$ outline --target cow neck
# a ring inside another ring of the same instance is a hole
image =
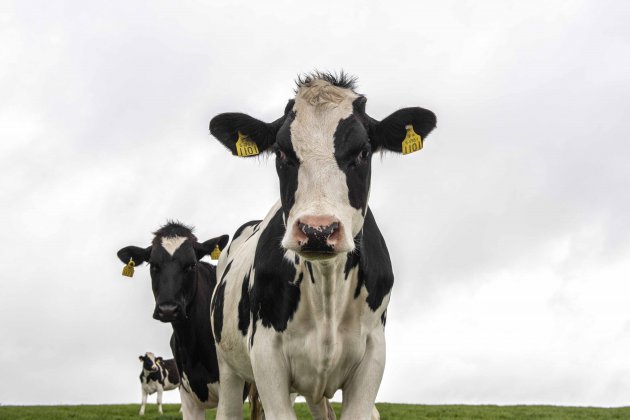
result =
[[[341,254],[331,259],[315,261],[304,261],[303,263],[308,274],[307,280],[303,282],[308,300],[315,310],[313,315],[320,316],[325,319],[335,319],[340,312],[339,307],[345,302],[350,291],[350,281],[345,280],[344,269],[346,258],[346,254]]]
[[[192,310],[204,305],[202,293],[204,292],[198,293],[200,287],[204,289],[203,285],[205,281],[205,277],[200,272],[202,266],[200,262],[195,270],[193,290],[192,296],[185,309],[187,315],[186,319],[174,321],[171,323],[175,334],[178,340],[184,348],[193,348],[197,340],[197,335],[200,331],[196,323],[197,318],[196,313]]]

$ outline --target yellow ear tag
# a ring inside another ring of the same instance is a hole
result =
[[[133,277],[135,264],[132,258],[130,258],[129,262],[123,267],[122,274],[123,276],[132,277]]]
[[[421,136],[414,132],[412,124],[405,127],[407,129],[407,133],[405,138],[402,143],[402,154],[404,155],[412,153],[420,150],[423,148],[423,144]]]
[[[218,260],[221,254],[221,251],[218,245],[216,245],[212,252],[210,254],[211,259],[214,260]]]
[[[236,143],[236,148],[238,156],[244,157],[256,155],[260,153],[256,144],[256,143],[249,139],[248,140],[248,136],[243,134],[239,130],[238,135],[239,137]]]

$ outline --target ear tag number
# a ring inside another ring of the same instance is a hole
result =
[[[130,258],[129,262],[124,266],[122,271],[122,275],[128,277],[133,277],[135,264],[132,258]]]
[[[412,153],[420,150],[423,148],[423,144],[421,136],[414,132],[412,124],[405,127],[407,129],[407,133],[405,138],[402,143],[402,154],[404,155]]]
[[[239,130],[238,135],[239,137],[236,143],[236,148],[238,156],[243,157],[258,155],[260,153],[256,144],[256,143],[249,139],[248,140],[248,136],[243,134]]]
[[[218,260],[221,254],[221,251],[218,245],[216,245],[212,252],[210,254],[211,259],[214,260]]]

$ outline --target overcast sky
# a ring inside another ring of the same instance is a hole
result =
[[[370,204],[391,252],[396,278],[388,313],[386,370],[377,401],[420,403],[531,403],[611,406],[630,405],[630,25],[630,5],[626,2],[573,1],[401,2],[227,2],[118,1],[96,2],[2,1],[0,7],[0,229],[2,233],[0,312],[0,404],[112,403],[140,402],[138,355],[148,350],[170,358],[170,326],[151,319],[154,304],[147,267],[137,267],[134,279],[122,277],[116,250],[127,245],[148,245],[153,231],[171,217],[193,225],[200,240],[232,232],[245,221],[262,218],[280,195],[273,159],[237,159],[208,134],[209,119],[220,112],[240,111],[270,122],[281,115],[298,72],[345,69],[358,77],[359,91],[368,97],[367,113],[380,120],[401,107],[422,106],[437,113],[438,125],[419,154],[375,156]],[[171,391],[165,400],[177,402],[180,395]]]

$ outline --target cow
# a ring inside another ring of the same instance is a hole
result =
[[[368,204],[372,156],[377,152],[408,153],[422,148],[422,141],[436,125],[435,113],[419,107],[399,109],[380,122],[366,114],[366,97],[356,92],[355,78],[346,75],[316,72],[298,77],[295,97],[289,101],[282,116],[269,124],[242,113],[225,113],[215,116],[210,123],[210,133],[234,155],[247,157],[274,152],[280,190],[279,200],[263,219],[245,223],[236,233],[228,249],[222,254],[217,267],[219,282],[212,298],[211,315],[222,380],[217,416],[221,420],[240,418],[240,392],[244,381],[255,381],[267,419],[296,419],[289,395],[292,391],[303,395],[316,419],[334,419],[327,400],[339,389],[343,390],[342,417],[353,420],[380,418],[374,404],[385,366],[385,322],[394,276],[387,247]]]
[[[179,387],[180,381],[178,370],[174,359],[169,359],[165,360],[161,357],[157,357],[151,352],[147,352],[143,355],[139,355],[139,359],[142,363],[142,370],[139,377],[140,379],[142,395],[142,401],[139,415],[144,415],[147,400],[147,396],[157,392],[157,398],[158,412],[163,415],[162,402],[162,397],[163,391],[172,390]]]
[[[223,250],[230,236],[224,235],[200,243],[193,233],[193,229],[179,222],[171,221],[156,231],[151,245],[145,248],[134,246],[128,246],[119,250],[117,254],[121,262],[128,263],[132,258],[136,265],[149,262],[153,293],[156,303],[153,318],[172,325],[173,331],[170,344],[181,378],[180,392],[184,419],[205,419],[205,408],[216,408],[219,396],[219,371],[214,340],[210,324],[210,298],[216,283],[216,266],[199,260],[210,253],[217,247]]]

